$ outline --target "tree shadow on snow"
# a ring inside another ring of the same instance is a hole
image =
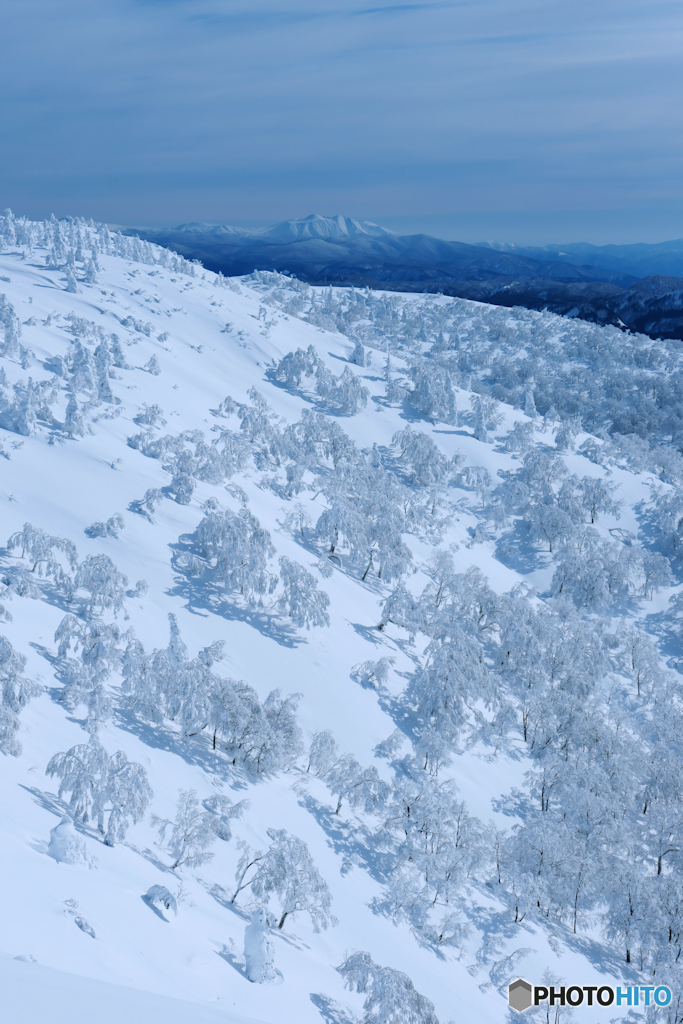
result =
[[[247,982],[246,967],[242,959],[237,957],[224,945],[221,950],[215,950],[216,955],[223,959],[227,963]]]
[[[388,647],[389,645],[382,631],[378,630],[378,626],[367,626],[360,623],[354,623],[347,620],[354,631],[363,639],[367,642],[377,646],[384,646]]]
[[[71,820],[74,828],[83,835],[104,845],[104,836],[94,828],[90,828],[75,820],[68,804],[53,793],[41,790],[37,787],[32,787],[19,783],[20,788],[31,794],[36,804],[61,819],[64,816],[68,816]]]
[[[326,1024],[358,1024],[358,1019],[346,1008],[342,1007],[339,1003],[323,994],[311,993],[309,998],[320,1014]]]
[[[163,914],[158,907],[149,900],[146,895],[141,895],[141,899],[146,906],[153,911],[156,916],[166,923],[170,923],[169,921]]]
[[[497,560],[508,568],[521,574],[526,575],[546,566],[550,557],[548,552],[541,551],[530,542],[528,526],[521,520],[516,520],[512,529],[503,534],[496,542],[494,554]]]
[[[209,748],[208,741],[201,737],[186,737],[165,728],[140,720],[131,709],[122,704],[115,708],[113,715],[114,724],[122,730],[134,735],[151,748],[164,750],[177,755],[190,765],[196,766],[228,783],[232,789],[238,790],[245,789],[250,781],[240,767],[231,763],[225,758],[220,750],[215,751]]]
[[[200,578],[179,573],[176,566],[175,585],[166,591],[169,596],[181,598],[185,603],[185,608],[193,614],[208,616],[213,614],[230,621],[245,623],[281,646],[295,648],[308,642],[294,627],[283,622],[277,617],[264,610],[242,608],[228,599],[204,573]]]
[[[251,919],[251,912],[241,905],[231,902],[230,893],[218,883],[210,883],[200,878],[196,878],[198,882],[205,890],[220,906],[234,914],[248,925]],[[297,937],[274,928],[269,934],[271,938],[281,940],[297,950],[310,950],[310,946]]]
[[[217,883],[212,883],[208,882],[203,879],[197,878],[197,880],[205,890],[220,906],[234,914],[246,923],[250,922],[250,915],[242,906],[232,902],[230,894],[224,887]]]
[[[644,619],[643,627],[657,638],[661,653],[668,659],[668,666],[680,672],[683,670],[683,642],[681,629],[683,614],[683,594],[679,592],[671,597],[667,609],[659,612],[647,614]]]
[[[362,867],[372,878],[381,883],[385,883],[390,879],[394,866],[394,859],[390,852],[379,850],[372,834],[368,828],[357,820],[352,824],[337,815],[328,807],[322,804],[309,793],[302,792],[298,801],[315,819],[327,836],[328,844],[335,853],[343,858],[342,873],[346,873],[356,866]]]

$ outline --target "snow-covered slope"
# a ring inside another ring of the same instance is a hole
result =
[[[362,1017],[366,993],[348,990],[337,968],[357,950],[409,978],[442,1023],[507,1020],[507,983],[521,974],[539,985],[545,974],[595,986],[631,978],[607,887],[622,849],[603,821],[599,839],[560,831],[568,784],[523,733],[530,721],[549,748],[571,717],[537,718],[500,645],[542,620],[568,642],[554,661],[564,701],[576,700],[612,736],[612,707],[620,703],[632,739],[614,780],[600,790],[601,807],[644,791],[635,755],[659,749],[648,702],[664,701],[675,724],[677,680],[653,654],[636,697],[623,623],[658,630],[675,656],[675,580],[664,557],[641,548],[676,536],[680,455],[665,447],[659,457],[636,437],[590,436],[560,403],[572,389],[557,387],[545,420],[535,410],[553,389],[534,352],[584,346],[575,364],[600,387],[593,352],[627,342],[616,330],[439,297],[365,295],[310,288],[272,273],[230,282],[149,245],[80,223],[33,225],[5,221],[0,270],[4,340],[0,496],[3,588],[7,619],[1,628],[39,691],[20,711],[19,752],[2,756],[1,829],[3,981],[30,1010],[16,1020],[37,1021],[53,990],[51,1022],[70,1021],[68,1003],[88,993],[135,1021],[156,1021],[153,992],[166,1020],[255,1019],[273,1024],[343,1024]],[[116,831],[107,790],[103,827],[79,814],[99,784],[95,768],[80,776],[81,804],[44,772],[53,755],[89,742],[87,727],[110,756],[119,750],[143,770],[120,799],[122,818],[140,802],[139,819]],[[244,846],[264,852],[285,841],[276,829],[304,841],[319,877],[317,920],[263,883],[232,898]],[[195,790],[205,833],[217,830],[210,861],[176,867],[150,815],[174,820],[179,790]],[[554,827],[553,874],[536,890],[531,838],[523,855],[518,825],[536,829],[539,773],[552,772]],[[247,981],[242,946],[251,911],[265,902],[270,912],[274,978],[263,985]],[[55,860],[49,836],[64,815],[76,819],[76,864]],[[642,878],[678,878],[677,852],[657,877],[655,847],[640,833]],[[434,1020],[409,986],[386,1021]],[[251,703],[248,744],[226,723],[242,692]],[[551,705],[546,653],[526,656],[530,675]],[[640,938],[644,985],[653,965],[674,986],[673,958],[660,962]],[[165,885],[178,900],[177,917],[144,897],[152,885]],[[439,820],[412,833],[409,790]],[[510,402],[494,402],[482,381],[495,365]],[[254,690],[230,689],[220,720],[215,695],[220,679],[241,680]],[[526,387],[512,384],[511,341],[527,364]],[[12,748],[13,698],[7,683],[2,742]],[[309,752],[312,736],[332,732],[339,751],[325,755],[325,737]],[[301,696],[291,706],[266,701],[273,690]],[[582,870],[561,865],[586,840]],[[634,339],[637,368],[654,343]],[[661,492],[656,506],[648,483],[656,471]],[[78,550],[24,531],[25,523]],[[90,979],[72,988],[57,971]],[[592,396],[593,423],[600,428],[600,397]],[[586,767],[571,748],[573,779]],[[169,613],[181,631],[169,648]],[[444,875],[435,893],[429,863]],[[4,676],[14,673],[2,648]]]

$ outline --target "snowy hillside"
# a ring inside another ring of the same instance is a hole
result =
[[[0,345],[0,583],[1,769],[0,859],[4,884],[0,976],[32,1019],[64,1023],[90,992],[133,1022],[191,1019],[277,1024],[441,1024],[519,1019],[507,1006],[507,984],[520,975],[535,984],[671,985],[673,1004],[647,1018],[678,1022],[683,941],[680,586],[683,507],[681,346],[552,316],[440,297],[313,288],[275,273],[228,281],[155,246],[82,222],[25,223],[6,215],[0,222]],[[639,1011],[564,1009],[558,1020],[639,1019]]]

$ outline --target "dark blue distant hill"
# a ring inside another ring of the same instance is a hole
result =
[[[225,225],[190,223],[167,229],[129,228],[125,231],[160,244],[227,276],[250,274],[254,269],[286,272],[312,284],[328,284],[380,288],[403,291],[433,291],[501,305],[543,309],[662,337],[683,338],[683,240],[653,244],[591,246],[588,242],[527,248],[509,243],[487,242],[476,245],[439,239],[425,234],[399,235],[373,223],[342,216],[328,217],[313,215],[250,231]]]

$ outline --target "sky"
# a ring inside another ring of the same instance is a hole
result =
[[[402,233],[423,232],[468,242],[495,239],[520,243],[657,241],[683,237],[683,8],[678,0],[437,0],[428,3],[360,0],[3,0],[0,76],[0,203],[30,217],[82,215],[117,224],[156,226],[196,221],[254,226],[314,213],[369,219]]]

